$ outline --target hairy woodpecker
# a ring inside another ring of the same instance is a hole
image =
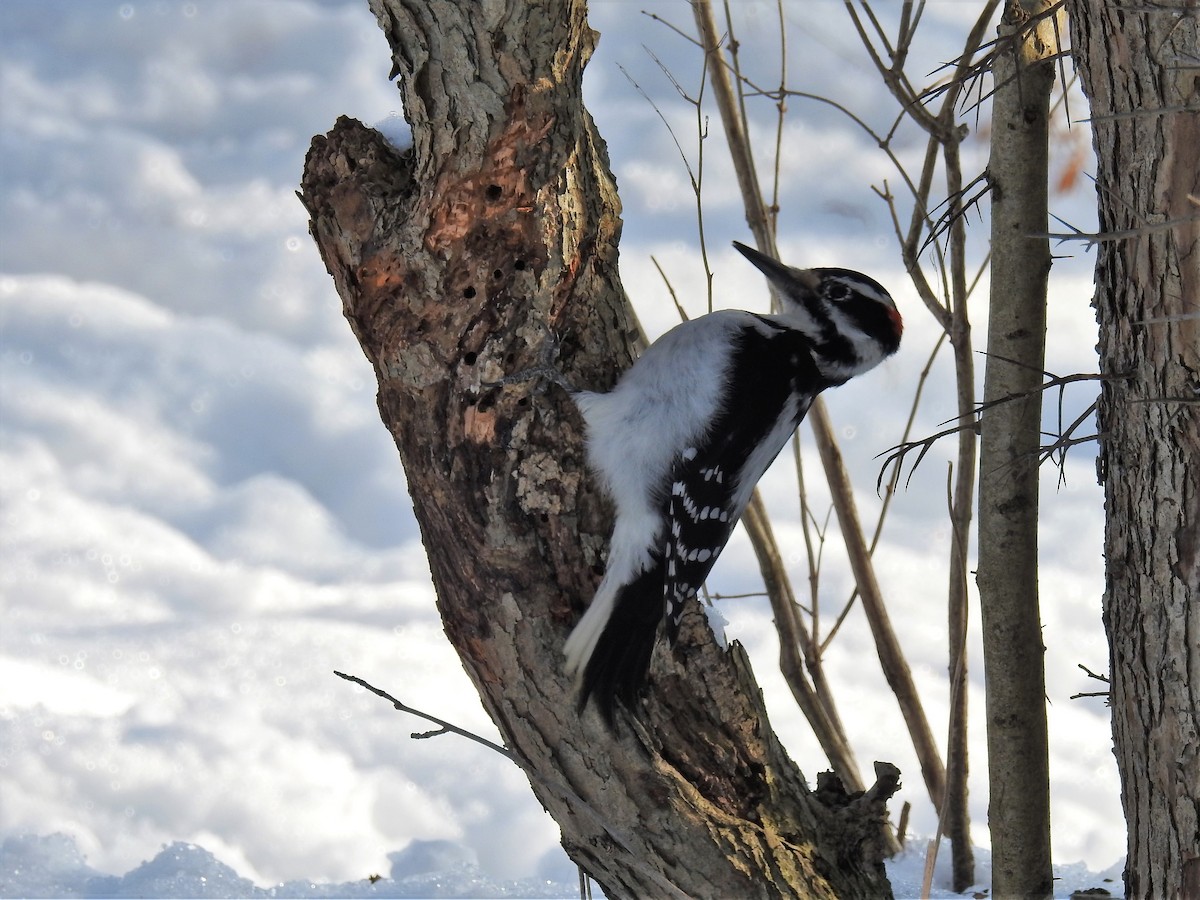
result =
[[[660,621],[673,642],[685,601],[695,597],[727,541],[758,480],[783,447],[819,393],[868,370],[897,350],[902,332],[901,316],[886,289],[864,274],[837,268],[798,269],[785,265],[736,241],[734,246],[768,277],[778,293],[781,311],[771,316],[736,310],[717,311],[680,324],[651,345],[609,393],[571,392],[587,424],[587,459],[616,506],[616,517],[604,576],[591,604],[565,644],[566,670],[578,677],[580,709],[592,697],[611,724],[617,700],[631,709],[645,680]]]

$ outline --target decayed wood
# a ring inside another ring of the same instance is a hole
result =
[[[876,786],[858,798],[810,790],[772,733],[743,651],[719,649],[697,609],[688,611],[676,651],[655,653],[650,693],[639,721],[626,720],[611,734],[592,710],[576,715],[572,687],[561,673],[561,645],[598,583],[611,515],[585,471],[580,418],[560,391],[486,385],[535,361],[550,329],[561,339],[560,366],[576,384],[605,388],[631,357],[632,320],[616,272],[619,208],[603,146],[580,102],[580,79],[595,39],[581,2],[458,3],[435,0],[373,0],[372,7],[391,45],[415,146],[400,154],[373,131],[348,118],[312,142],[301,186],[314,237],[344,304],[345,314],[379,378],[379,410],[399,449],[429,559],[445,629],[506,743],[529,776],[535,794],[561,826],[564,846],[613,896],[887,896],[877,839],[887,797],[897,788],[895,769],[883,768]]]
[[[1070,4],[1072,42],[1082,84],[1089,98],[1098,166],[1099,235],[1095,296],[1103,386],[1099,409],[1100,465],[1106,504],[1104,621],[1109,640],[1114,741],[1128,830],[1126,888],[1129,898],[1200,897],[1200,610],[1200,180],[1200,21],[1194,0],[1173,0],[1129,6],[1104,0],[1077,0]]]

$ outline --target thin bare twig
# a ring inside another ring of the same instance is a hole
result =
[[[903,464],[904,457],[914,449],[921,448],[917,458],[910,469],[909,475],[906,481],[906,489],[915,471],[934,444],[941,438],[960,433],[965,429],[977,431],[977,423],[973,421],[947,429],[926,437],[894,446],[878,454],[876,458],[888,454],[881,466],[881,471],[877,485],[877,489],[881,485],[883,472],[894,460],[898,466]]]
[[[572,808],[582,812],[603,829],[607,834],[630,854],[634,854],[632,843],[629,838],[613,827],[590,805],[583,801],[574,790],[562,782],[547,778],[530,766],[513,750],[423,711],[409,706],[385,691],[372,685],[361,678],[334,670],[337,677],[359,686],[391,703],[396,710],[425,720],[437,726],[435,731],[411,733],[412,739],[425,739],[446,734],[455,734],[466,738],[500,754],[516,764],[528,777],[572,804]],[[685,900],[684,895],[659,873],[645,866],[643,871],[660,885],[667,895]]]
[[[668,291],[681,322],[689,321],[689,317],[685,309],[680,302],[672,283],[655,256],[651,255],[651,260],[663,281]]]
[[[1070,695],[1069,699],[1077,699],[1095,697],[1111,698],[1111,690],[1104,691],[1088,692],[1082,692]],[[1077,664],[1078,668],[1082,670],[1091,678],[1106,684],[1111,684],[1111,680],[1108,676],[1102,675],[1094,672],[1082,664]]]
[[[1200,221],[1200,215],[1178,217],[1161,222],[1145,223],[1134,228],[1112,230],[1104,232],[1084,232],[1075,228],[1058,217],[1051,215],[1058,221],[1069,228],[1074,228],[1071,232],[1061,233],[1049,232],[1042,234],[1032,234],[1028,237],[1050,238],[1060,243],[1070,241],[1083,241],[1089,248],[1100,243],[1125,240],[1176,228],[1182,225]]]
[[[522,763],[510,749],[430,714],[407,705],[387,692],[372,685],[361,678],[334,670],[334,674],[338,677],[353,683],[390,702],[396,710],[424,719],[438,726],[437,730],[428,732],[415,732],[410,735],[413,739],[424,739],[450,733],[459,735],[482,745],[504,756],[523,768]]]

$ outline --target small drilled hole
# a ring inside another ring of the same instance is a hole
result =
[[[486,189],[485,194],[488,200],[493,202],[499,200],[503,193],[502,189],[499,185],[491,184]]]
[[[467,299],[473,299],[476,295],[476,289],[472,286],[468,286],[463,292],[463,297]]]
[[[498,280],[503,278],[503,271],[499,269],[495,269],[492,274],[494,279]]]
[[[519,259],[514,262],[514,269],[517,271],[524,271],[526,267],[526,264],[524,260]]]
[[[463,357],[463,362],[467,365],[474,365],[477,359],[477,354],[474,352],[467,352]]]

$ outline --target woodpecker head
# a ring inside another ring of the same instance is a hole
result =
[[[788,266],[741,243],[734,241],[734,246],[767,276],[779,295],[783,318],[808,337],[812,345],[814,360],[825,375],[838,384],[872,368],[898,349],[903,328],[900,314],[892,298],[880,284],[864,274],[840,268],[802,269]]]

